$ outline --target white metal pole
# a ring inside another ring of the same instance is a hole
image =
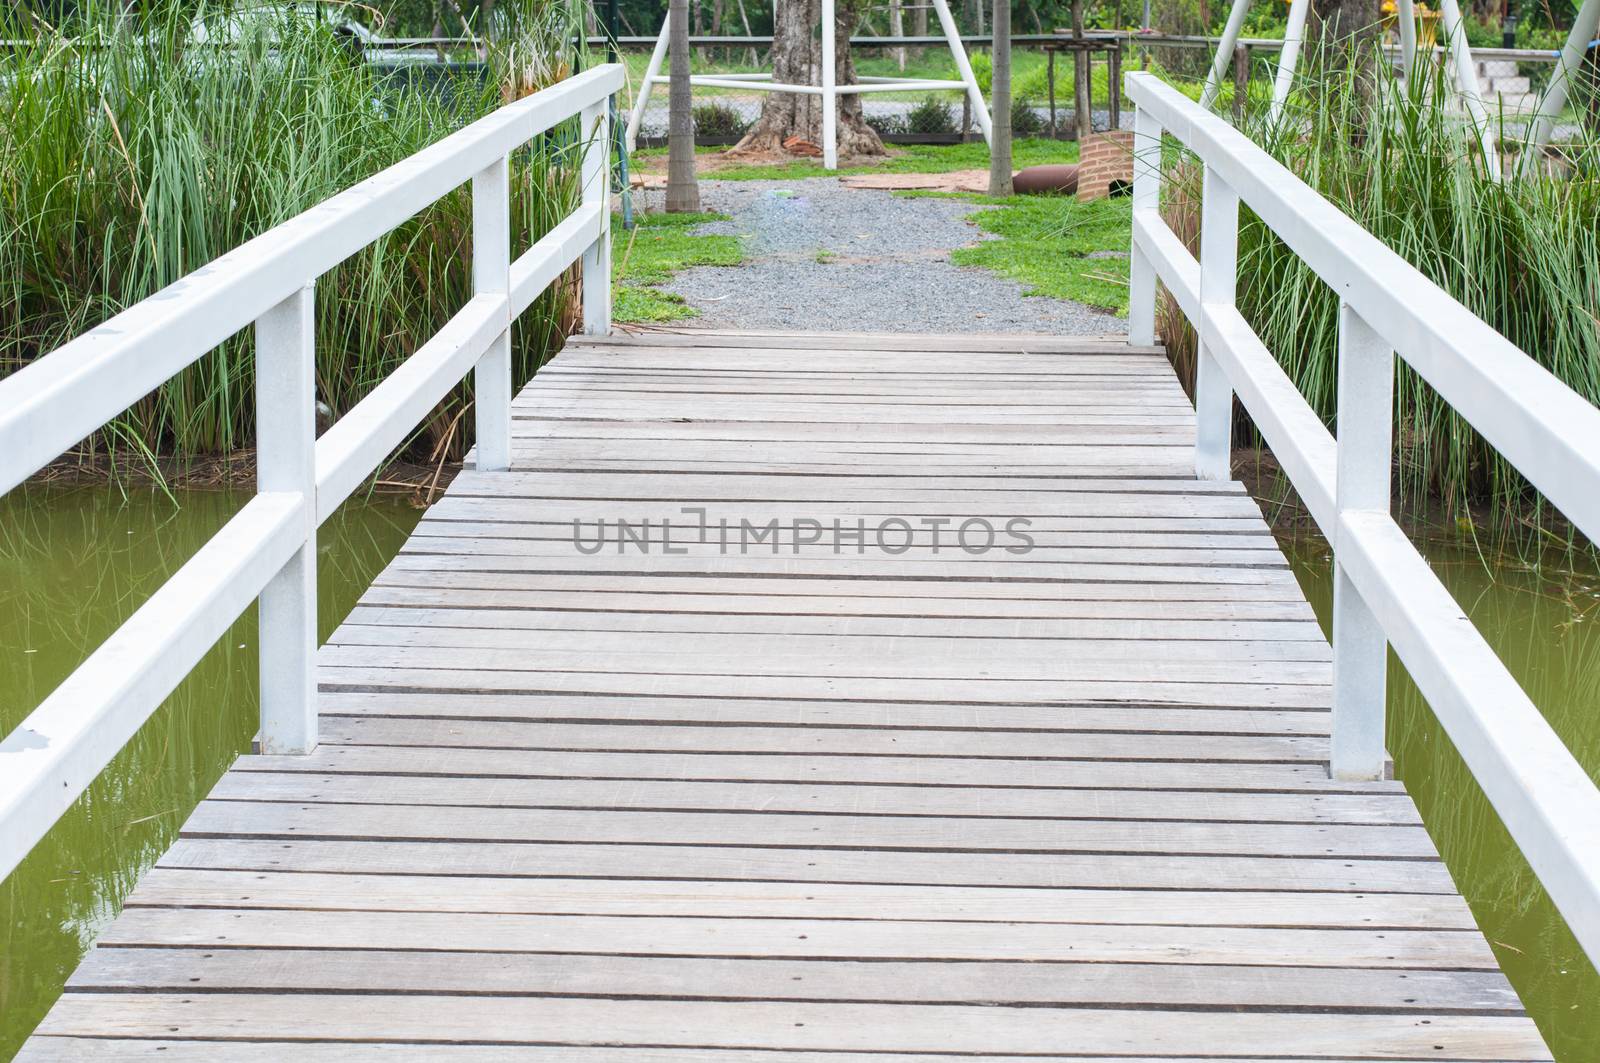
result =
[[[1310,4],[1308,0],[1291,0],[1283,47],[1280,53],[1269,112],[1269,123],[1275,126],[1280,120],[1291,89],[1300,49],[1303,41],[1305,24]],[[1408,6],[1411,0],[1399,0]]]
[[[584,253],[582,300],[584,332],[591,335],[609,335],[611,328],[611,310],[610,169],[610,146],[609,99],[584,109],[581,118],[582,135],[589,137],[584,150],[581,172],[583,206],[600,206],[600,231],[596,239]]]
[[[669,43],[668,25],[665,20],[649,60],[641,83],[635,93],[635,101],[630,113],[625,133],[625,145],[628,152],[633,153],[637,147],[637,138],[649,100],[667,55]]]
[[[1232,61],[1234,49],[1242,28],[1242,24],[1250,4],[1250,0],[1234,0],[1215,58],[1206,79],[1200,101],[1202,107],[1210,108],[1219,93],[1223,75]]]
[[[960,37],[959,30],[949,9],[947,0],[932,0],[941,28],[950,48],[960,76],[960,80],[965,84],[968,98],[986,144],[992,144],[992,123],[989,111]]]
[[[1416,61],[1417,39],[1417,27],[1413,0],[1396,0],[1397,8],[1397,20],[1401,45],[1403,70],[1407,80],[1412,77]]]
[[[1585,59],[1589,43],[1600,33],[1600,0],[1585,0],[1575,20],[1550,81],[1541,98],[1518,169],[1525,176],[1534,173],[1544,148],[1551,136],[1555,119],[1565,106],[1569,95],[1569,80],[1580,68]]]
[[[1345,303],[1340,306],[1337,378],[1336,503],[1340,517],[1353,510],[1389,514],[1392,443],[1394,355],[1391,346]],[[1339,561],[1342,533],[1335,533],[1333,632],[1333,701],[1330,775],[1337,779],[1377,779],[1383,776],[1386,763],[1385,736],[1387,641],[1380,623],[1362,598]]]
[[[837,122],[835,0],[821,0],[821,50],[822,128],[824,169],[834,170],[838,167]]]
[[[1153,114],[1141,106],[1135,116],[1132,209],[1136,216],[1145,214],[1158,218],[1162,170],[1161,148],[1163,131]],[[1155,313],[1158,275],[1136,239],[1131,244],[1130,264],[1129,343],[1137,345],[1155,344]]]
[[[309,754],[318,744],[315,659],[317,644],[317,525],[315,443],[314,287],[309,283],[256,320],[257,490],[300,494],[302,499],[301,524],[303,540],[299,549],[264,587],[259,602],[260,752],[271,754]]]
[[[509,292],[510,228],[508,161],[503,156],[472,178],[473,248],[473,294],[503,294]],[[476,468],[481,471],[510,468],[510,410],[512,382],[509,325],[508,317],[504,328],[481,357],[475,369],[474,390],[476,432]]]
[[[1235,304],[1239,196],[1209,165],[1204,170],[1203,187],[1200,269],[1200,304],[1232,308]],[[1195,387],[1197,429],[1195,463],[1197,478],[1209,480],[1231,480],[1231,441],[1233,390],[1227,375],[1203,341],[1198,346]]]
[[[1477,129],[1486,172],[1497,181],[1500,176],[1496,131],[1479,93],[1475,65],[1465,31],[1457,0],[1440,0],[1441,23],[1451,58],[1454,64],[1457,89],[1470,117]]]

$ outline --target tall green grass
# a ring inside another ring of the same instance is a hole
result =
[[[1589,401],[1600,402],[1600,171],[1594,144],[1569,145],[1566,173],[1495,181],[1483,165],[1476,130],[1454,104],[1443,68],[1425,64],[1403,82],[1383,63],[1368,91],[1355,84],[1353,63],[1341,75],[1311,70],[1297,84],[1290,116],[1274,128],[1262,107],[1246,117],[1243,129],[1300,177]],[[1397,382],[1398,497],[1405,510],[1416,519],[1473,525],[1495,537],[1530,542],[1568,534],[1521,477],[1415,373],[1402,365]],[[1314,408],[1332,425],[1336,405],[1337,295],[1246,209],[1240,228],[1239,303],[1243,313]],[[1164,209],[1181,234],[1197,235],[1198,172],[1183,162]],[[1517,150],[1517,126],[1493,116],[1509,153]]]
[[[572,72],[571,30],[582,23],[577,0],[512,0],[503,32],[488,50],[487,75],[453,75],[431,90],[394,83],[353,58],[326,27],[290,18],[244,20],[245,31],[231,44],[199,44],[193,27],[225,8],[156,3],[134,13],[92,8],[59,27],[7,15],[0,36],[27,42],[0,57],[0,376],[9,373],[230,249],[517,97],[549,85]],[[436,330],[470,297],[471,194],[462,187],[318,280],[318,397],[337,414],[349,408]],[[87,445],[87,451],[222,455],[249,446],[253,435],[252,342],[247,330],[135,405],[125,417]],[[564,217],[576,199],[576,122],[512,157],[513,252],[519,252]],[[515,373],[524,380],[562,336],[571,298],[558,286],[525,314],[514,333]],[[410,446],[413,456],[460,455],[469,443],[464,388],[432,414]]]

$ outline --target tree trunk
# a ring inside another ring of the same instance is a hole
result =
[[[904,23],[902,7],[902,0],[889,0],[889,36],[894,37],[904,36]],[[898,45],[891,49],[891,53],[897,64],[899,70],[903,72],[906,68],[907,62],[907,48],[903,45]]]
[[[1315,45],[1310,51],[1315,69],[1331,90],[1350,95],[1351,102],[1370,100],[1375,87],[1380,40],[1380,0],[1312,0],[1308,36]]]
[[[1013,193],[1012,180],[1011,87],[1010,0],[994,0],[991,97],[992,110],[991,159],[989,193],[993,196],[1009,196]]]
[[[754,36],[745,6],[744,0],[735,0],[745,36]],[[747,51],[747,62],[749,66],[754,67],[759,63],[755,47],[749,47]]]
[[[689,0],[669,0],[669,44],[670,64],[669,107],[669,165],[665,209],[669,212],[698,212],[700,204],[695,168],[689,47]]]
[[[930,0],[918,0],[918,4],[913,13],[913,30],[912,35],[921,37],[929,35],[929,6]],[[920,58],[925,54],[925,47],[917,46],[913,54]]]
[[[781,84],[820,85],[821,44],[815,32],[821,17],[820,0],[781,0],[775,6],[774,42],[772,48],[773,81]],[[731,152],[757,154],[781,150],[783,142],[792,136],[821,147],[821,99],[820,95],[768,92],[759,120]],[[862,120],[860,95],[853,93],[838,96],[838,156],[885,154],[880,137]],[[855,14],[841,3],[835,17],[836,84],[856,84],[856,76],[848,40],[855,25]]]
[[[1090,72],[1090,52],[1080,49],[1073,52],[1074,66],[1074,96],[1075,122],[1080,146],[1093,134],[1093,123]],[[1071,10],[1073,38],[1081,40],[1084,36],[1083,0],[1072,0]]]

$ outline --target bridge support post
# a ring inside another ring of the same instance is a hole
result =
[[[1330,775],[1337,779],[1382,779],[1387,761],[1385,742],[1387,643],[1382,627],[1339,562],[1344,515],[1354,510],[1389,513],[1391,487],[1394,353],[1390,345],[1347,304],[1340,307],[1337,383],[1337,509],[1341,519],[1335,539],[1333,630],[1333,703]]]
[[[585,207],[597,205],[600,209],[600,234],[583,255],[582,305],[584,333],[591,335],[608,335],[611,330],[612,301],[610,211],[610,153],[612,141],[610,129],[609,101],[602,101],[597,105],[584,109],[581,118],[581,135],[586,138],[581,167],[582,202]]]
[[[508,159],[502,157],[474,176],[472,182],[474,294],[509,294],[510,220]],[[509,323],[508,317],[505,329],[493,340],[475,367],[474,384],[477,469],[494,471],[509,469],[510,457],[512,383]]]
[[[1158,216],[1162,173],[1161,151],[1163,130],[1153,114],[1142,108],[1135,114],[1132,210],[1136,215],[1142,212]],[[1155,315],[1157,292],[1157,276],[1155,268],[1135,238],[1131,240],[1130,255],[1129,343],[1136,345],[1153,345],[1156,341]]]
[[[316,565],[317,521],[315,445],[314,284],[307,284],[256,320],[257,491],[300,494],[303,544],[263,589],[259,599],[260,752],[272,754],[311,753],[318,741],[315,664],[317,644],[317,584]]]
[[[1209,165],[1204,171],[1200,268],[1200,300],[1202,311],[1209,305],[1233,308],[1235,301],[1239,196]],[[1197,424],[1195,467],[1199,479],[1224,480],[1231,479],[1231,437],[1234,389],[1202,337],[1198,347],[1195,384],[1195,400]]]

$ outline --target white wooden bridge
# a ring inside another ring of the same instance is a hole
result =
[[[1131,332],[1128,337],[904,337],[728,333],[610,335],[602,181],[605,102],[621,75],[608,66],[517,104],[226,259],[0,385],[7,488],[171,371],[260,317],[263,493],[0,747],[0,871],[12,868],[232,618],[262,595],[263,752],[239,758],[106,930],[21,1054],[25,1061],[397,1060],[688,1063],[932,1063],[959,1060],[1550,1060],[1400,785],[1383,779],[1383,653],[1394,645],[1591,956],[1600,930],[1600,797],[1387,517],[1388,389],[1395,347],[1587,531],[1600,509],[1596,412],[1284,174],[1223,123],[1142,76]],[[319,441],[310,436],[308,279],[374,234],[475,173],[479,293],[446,330]],[[472,366],[478,374],[479,452],[326,646],[316,652],[309,608],[315,527]],[[1338,447],[1231,307],[1239,196],[1345,294],[1344,422]],[[1339,552],[1339,596],[1331,651],[1253,500],[1227,475],[1228,413],[1237,392]],[[578,111],[593,132],[586,206],[506,270],[504,156],[527,138]],[[512,398],[503,330],[535,293],[583,255],[588,331]],[[1155,214],[1162,126],[1208,163],[1202,271]],[[1153,338],[1155,276],[1172,289],[1205,341],[1196,413]],[[104,398],[65,405],[71,388],[114,367]]]

